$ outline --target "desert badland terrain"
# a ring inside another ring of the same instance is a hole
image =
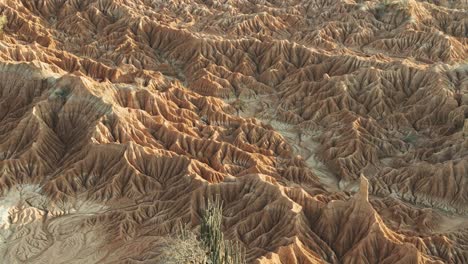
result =
[[[468,5],[466,0],[397,0],[377,1],[321,0],[0,0],[0,14],[7,18],[0,42],[0,263],[146,263],[157,263],[162,242],[179,222],[189,223],[196,233],[207,197],[219,196],[224,204],[223,232],[228,239],[243,243],[248,263],[468,263]]]

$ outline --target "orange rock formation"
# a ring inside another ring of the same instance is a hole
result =
[[[179,221],[188,222],[196,230],[206,197],[220,195],[224,205],[224,231],[227,238],[240,241],[246,248],[248,263],[468,263],[468,7],[465,1],[442,1],[262,0],[224,1],[167,0],[1,0],[0,13],[8,17],[0,43],[0,229],[2,263],[154,263],[161,240],[171,232]]]

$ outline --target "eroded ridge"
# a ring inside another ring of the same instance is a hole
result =
[[[5,0],[0,3],[0,11],[8,20],[0,39],[0,232],[0,254],[6,263],[128,263],[155,263],[165,238],[180,221],[190,223],[196,232],[206,199],[219,195],[224,205],[224,231],[227,238],[240,241],[246,247],[248,263],[468,263],[468,157],[468,68],[467,7],[465,1],[183,1],[117,0],[49,1]]]

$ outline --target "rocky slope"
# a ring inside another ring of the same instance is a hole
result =
[[[0,254],[5,263],[153,263],[158,256],[158,247],[179,221],[187,222],[197,231],[200,215],[207,197],[221,196],[224,206],[224,230],[227,238],[243,242],[250,263],[468,263],[468,6],[466,1],[437,1],[237,0],[209,1],[187,0],[0,0],[0,11],[8,20],[0,39]]]

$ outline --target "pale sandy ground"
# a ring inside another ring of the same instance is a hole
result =
[[[41,194],[38,185],[18,185],[9,191],[0,198],[0,255],[1,263],[98,263],[111,253],[95,249],[105,245],[105,237],[98,227],[86,225],[85,221],[90,216],[105,210],[104,206],[91,203],[78,201],[74,204],[54,204]]]

